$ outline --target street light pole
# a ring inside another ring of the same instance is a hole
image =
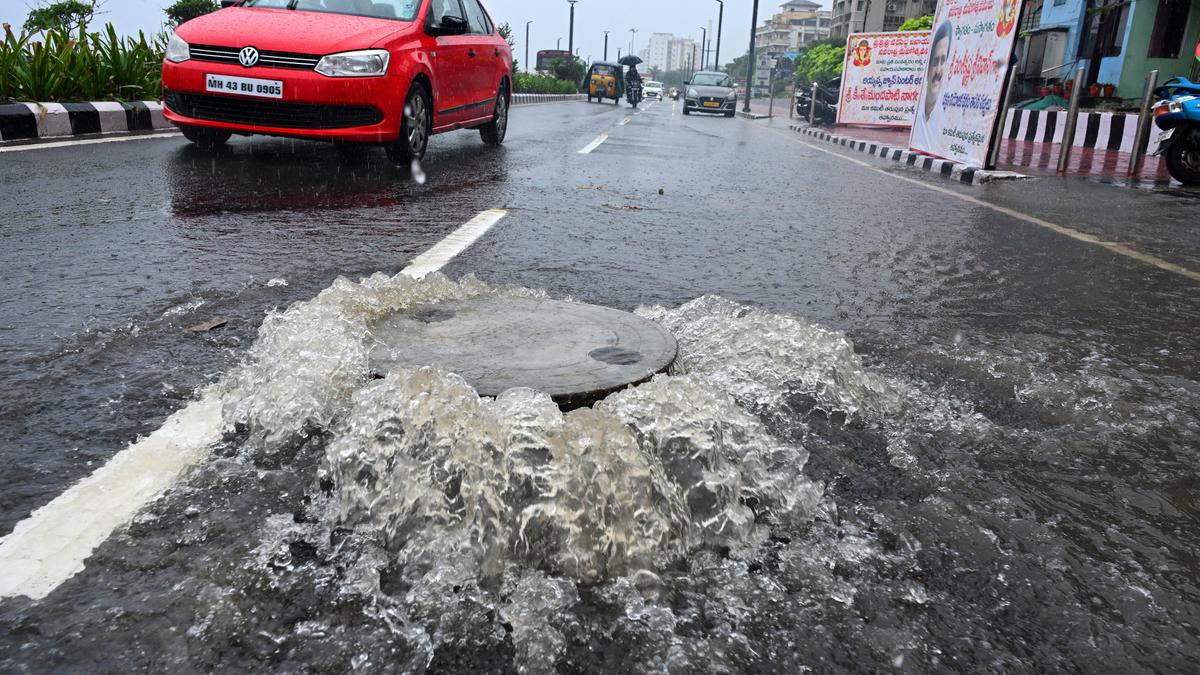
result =
[[[529,54],[530,32],[530,26],[533,22],[532,20],[526,22],[525,41],[525,69],[526,73],[531,72],[529,65]]]
[[[636,34],[639,30],[635,28],[630,28],[631,36],[631,40],[629,53],[631,56],[635,54],[635,46]]]
[[[722,35],[723,19],[724,0],[716,0],[720,6],[718,23],[715,58],[715,70],[721,70],[720,61],[721,35]]]
[[[604,35],[604,55],[603,60],[606,61],[608,60],[608,45],[609,35],[610,31],[608,30],[603,31]]]
[[[700,70],[707,70],[707,65],[706,61],[707,57],[707,29],[701,25],[702,34],[701,47],[701,55]]]
[[[755,71],[755,47],[758,10],[759,0],[754,0],[752,14],[752,22],[750,34],[750,42],[748,55],[747,72],[747,93],[744,103],[743,112],[750,113],[750,100],[753,89],[753,82]]]
[[[575,9],[575,5],[579,0],[567,0],[570,6],[570,19],[568,45],[568,50],[573,56],[575,53],[573,44]]]
[[[556,51],[561,51],[561,42],[562,38],[560,36],[558,39],[557,37],[556,47]]]

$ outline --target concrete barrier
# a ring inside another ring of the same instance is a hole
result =
[[[80,135],[165,129],[173,127],[162,115],[162,103],[154,101],[133,102],[19,103],[0,105],[0,141],[28,140],[71,137]],[[514,94],[512,104],[518,106],[574,101],[584,99],[583,95]]]
[[[1073,147],[1091,148],[1132,153],[1139,119],[1138,114],[1080,112]],[[1067,112],[1063,111],[1038,111],[1018,109],[1009,109],[1004,126],[1004,137],[1008,139],[1044,143],[1061,144],[1065,132]],[[1151,155],[1157,151],[1157,135],[1152,133],[1148,150]]]
[[[162,103],[153,101],[141,101],[128,103],[112,102],[53,103],[20,103],[0,105],[0,141],[25,140],[68,137],[89,134],[136,131],[171,128],[162,113]]]

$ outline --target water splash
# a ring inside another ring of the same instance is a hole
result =
[[[800,395],[824,410],[849,416],[882,414],[901,405],[899,396],[883,379],[865,370],[845,337],[797,317],[781,316],[708,296],[673,310],[651,308],[638,311],[671,329],[680,339],[680,369],[612,395],[590,408],[563,414],[545,393],[515,388],[493,399],[481,396],[460,376],[429,367],[400,369],[372,381],[366,364],[372,323],[394,312],[438,301],[485,296],[542,297],[529,289],[490,286],[469,277],[457,283],[435,274],[422,280],[377,275],[356,284],[342,279],[315,299],[269,316],[246,362],[228,381],[227,421],[249,428],[252,452],[276,452],[315,433],[327,438],[319,472],[320,489],[312,523],[278,525],[275,542],[263,542],[264,561],[302,539],[337,566],[339,582],[348,592],[370,599],[370,611],[415,653],[410,670],[421,670],[442,646],[467,644],[478,631],[497,630],[484,616],[499,617],[521,672],[554,672],[581,634],[579,606],[598,601],[617,609],[605,629],[640,635],[647,651],[635,660],[648,670],[669,671],[699,666],[731,668],[754,652],[736,625],[750,619],[742,610],[775,592],[760,579],[747,577],[747,564],[778,534],[796,532],[833,505],[803,472],[809,453],[797,442],[776,438],[764,421]],[[674,607],[681,572],[699,566],[691,575],[727,580],[720,603],[728,624],[702,637],[688,634],[697,609]]]
[[[427,176],[419,160],[413,158],[410,169],[410,173],[414,181],[419,185],[424,185],[427,181]]]

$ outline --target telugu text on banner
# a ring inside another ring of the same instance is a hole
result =
[[[909,143],[913,149],[944,158],[980,167],[985,163],[999,106],[1019,15],[1019,0],[941,0],[935,17],[925,76]]]
[[[912,124],[925,75],[925,65],[931,33],[927,31],[850,34],[848,40],[838,110],[837,124],[898,127],[908,127]]]

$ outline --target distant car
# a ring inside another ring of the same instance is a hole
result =
[[[505,139],[512,88],[512,52],[478,0],[245,0],[221,0],[225,8],[184,23],[170,36],[162,69],[164,116],[195,144],[209,148],[221,145],[233,134],[257,134],[383,145],[395,162],[422,158],[431,135],[458,129],[478,129],[485,143],[498,145]]]
[[[734,117],[736,110],[738,95],[734,88],[734,83],[728,75],[718,72],[702,71],[694,74],[691,80],[685,83],[686,89],[683,110],[685,115],[695,112],[721,113],[728,117]]]
[[[663,83],[655,81],[646,81],[644,85],[644,94],[647,99],[651,99],[652,98],[661,101],[664,99],[664,87]]]

